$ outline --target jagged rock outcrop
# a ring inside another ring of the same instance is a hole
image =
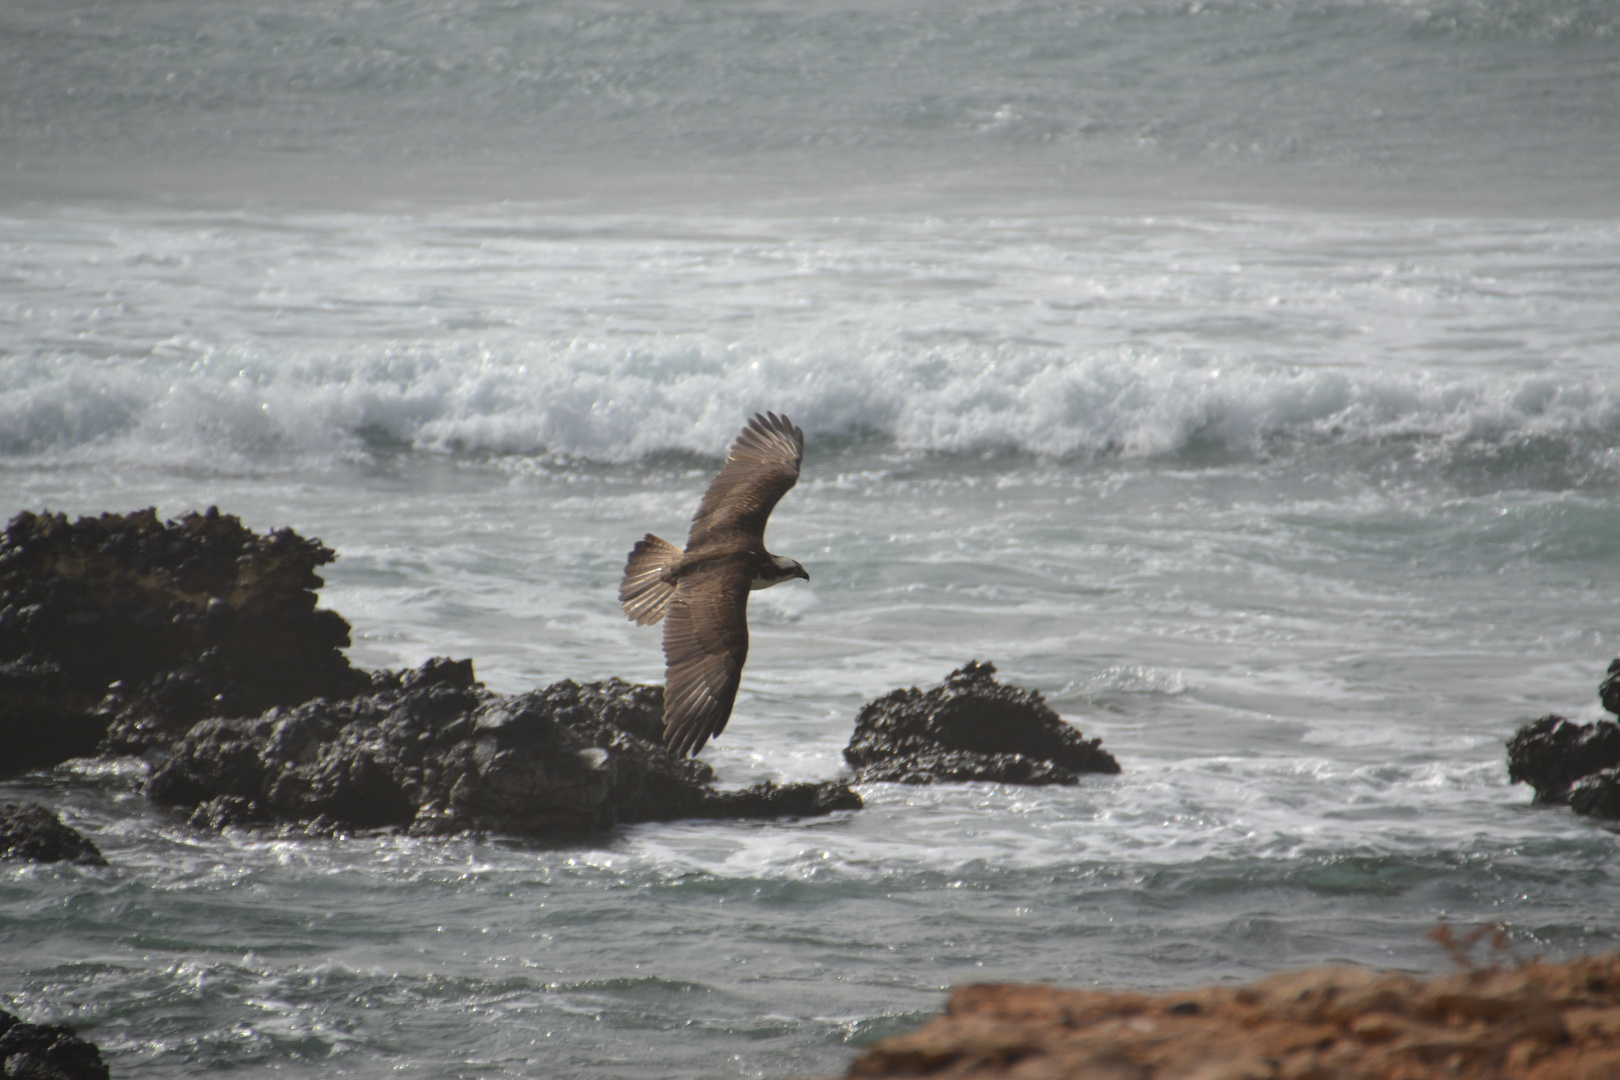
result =
[[[351,667],[341,650],[349,644],[349,625],[333,611],[317,610],[315,590],[323,583],[313,570],[335,558],[330,550],[285,528],[260,536],[212,508],[164,523],[152,509],[69,521],[62,514],[24,512],[10,520],[0,545],[0,773],[23,771],[94,752],[134,753],[165,744],[204,716],[248,716],[322,695],[340,697],[363,691],[369,678]]]
[[[1599,696],[1603,707],[1611,713],[1620,716],[1620,657],[1611,662],[1607,670],[1606,677],[1599,687]]]
[[[1536,793],[1534,802],[1541,805],[1560,805],[1568,803],[1572,786],[1582,778],[1620,764],[1620,725],[1606,719],[1590,724],[1576,724],[1559,715],[1548,715],[1521,727],[1507,743],[1510,781],[1514,783],[1529,783]]]
[[[109,1080],[109,1072],[96,1046],[78,1037],[72,1029],[61,1025],[42,1025],[28,1023],[5,1011],[0,1011],[0,1077],[22,1080]]]
[[[1278,974],[1244,986],[1221,984],[1166,995],[997,984],[962,987],[951,995],[944,1014],[915,1032],[884,1039],[858,1056],[847,1075],[866,1078],[933,1076],[980,1080],[1036,1076],[1052,1080],[1240,1080],[1411,1080],[1440,1076],[1479,1080],[1593,1080],[1620,1075],[1620,953],[1559,963],[1535,961],[1515,968],[1477,968],[1433,979],[1339,967]]]
[[[214,508],[163,523],[152,510],[68,521],[64,515],[21,513],[7,525],[0,551],[0,772],[23,771],[82,755],[145,753],[157,762],[147,788],[153,801],[191,808],[194,822],[214,827],[275,823],[317,830],[408,827],[419,833],[486,830],[539,835],[682,817],[762,817],[821,813],[860,806],[846,785],[759,785],[746,791],[718,792],[707,765],[670,756],[661,748],[661,690],[618,682],[580,686],[568,681],[512,698],[491,694],[474,680],[470,661],[433,661],[412,672],[367,674],[351,667],[341,650],[349,644],[349,626],[337,613],[316,609],[317,568],[335,558],[330,550],[285,528],[260,536]]]
[[[1577,813],[1608,820],[1620,820],[1620,723],[1605,718],[1590,724],[1577,724],[1552,713],[1519,728],[1507,743],[1509,776],[1512,783],[1528,782],[1536,791],[1534,802],[1539,805],[1569,805]],[[1607,710],[1620,714],[1620,658],[1608,665],[1607,676],[1599,688],[1600,699]]]
[[[75,830],[61,822],[58,816],[39,804],[18,805],[6,804],[0,808],[0,859],[39,862],[68,861],[85,866],[107,866],[106,860],[94,843]],[[0,1069],[0,1077],[7,1075]]]
[[[943,682],[925,693],[915,688],[895,691],[864,706],[856,718],[855,731],[843,754],[861,780],[922,784],[940,781],[984,780],[1025,784],[1073,784],[1084,773],[1117,774],[1121,768],[1113,756],[1100,748],[1100,739],[1087,739],[1048,707],[1039,693],[997,683],[993,664],[972,662],[948,675]]]
[[[199,723],[179,741],[148,781],[147,794],[154,802],[191,808],[191,822],[208,828],[290,822],[318,831],[399,826],[423,836],[472,830],[536,836],[604,829],[620,823],[693,817],[768,817],[825,813],[860,807],[859,797],[842,784],[759,785],[741,792],[719,792],[707,764],[668,754],[661,744],[662,690],[615,681],[580,685],[567,680],[538,691],[509,696],[495,695],[475,681],[471,662],[436,659],[411,672],[374,674],[370,693],[340,700],[318,699],[290,709],[275,708],[256,718],[212,718]]]

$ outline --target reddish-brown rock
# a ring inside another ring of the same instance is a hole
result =
[[[1007,984],[972,985],[953,992],[944,1015],[915,1032],[885,1039],[859,1056],[848,1075],[863,1078],[916,1077],[1039,1080],[1432,1080],[1612,1080],[1620,1077],[1620,953],[1560,963],[1535,961],[1520,967],[1475,969],[1432,979],[1351,968],[1325,968],[1275,975],[1245,986],[1214,986],[1169,994],[1121,993]]]

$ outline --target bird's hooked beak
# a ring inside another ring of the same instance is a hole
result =
[[[808,571],[804,568],[802,564],[795,563],[794,576],[809,581],[810,577]]]

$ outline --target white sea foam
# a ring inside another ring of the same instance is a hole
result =
[[[1182,672],[1137,665],[1113,665],[1082,680],[1071,681],[1049,697],[1055,702],[1076,702],[1091,703],[1112,694],[1157,694],[1171,696],[1184,694],[1188,687]]]
[[[469,655],[492,690],[517,692],[564,677],[660,679],[658,631],[626,623],[614,601],[624,551],[647,528],[677,539],[719,455],[753,409],[785,410],[810,433],[810,469],[773,516],[770,542],[814,575],[753,600],[750,656],[732,723],[703,753],[725,786],[834,778],[861,703],[987,658],[1117,755],[1124,771],[1066,787],[862,784],[864,811],[799,821],[646,823],[591,837],[301,840],[198,832],[139,795],[131,771],[73,768],[0,781],[0,801],[44,801],[100,844],[113,866],[0,869],[0,984],[27,1017],[88,1025],[120,1077],[211,1076],[226,1068],[356,1077],[833,1075],[848,1069],[849,1040],[934,1014],[945,986],[990,978],[1170,987],[1323,961],[1444,968],[1422,936],[1436,920],[1505,922],[1531,952],[1560,956],[1615,948],[1615,834],[1508,785],[1500,746],[1522,716],[1598,716],[1593,688],[1616,651],[1611,597],[1620,589],[1620,240],[1613,58],[1620,8],[1606,0],[1183,0],[661,3],[308,0],[121,5],[114,21],[92,0],[16,0],[0,6],[0,487],[7,509],[183,511],[216,503],[258,530],[288,524],[338,550],[321,602],[350,618],[363,667]]]
[[[214,218],[12,222],[7,249],[25,265],[0,338],[0,454],[14,461],[140,462],[243,471],[337,465],[400,450],[631,461],[670,451],[718,455],[751,411],[786,411],[815,441],[877,434],[904,452],[971,453],[1005,450],[1048,457],[1173,455],[1194,446],[1248,453],[1291,441],[1361,444],[1402,438],[1439,446],[1509,446],[1539,437],[1564,443],[1603,466],[1620,444],[1620,374],[1611,362],[1618,329],[1603,283],[1617,287],[1612,228],[1502,226],[1519,253],[1478,255],[1475,231],[1459,223],[1433,228],[1431,264],[1402,267],[1405,223],[1305,223],[1285,217],[1233,215],[1210,224],[1136,219],[990,222],[761,223],[755,237],[718,218],[557,222],[338,217],[233,220],[226,243]],[[1542,286],[1552,262],[1577,260],[1566,290],[1550,298]],[[445,240],[449,228],[474,236],[504,227],[500,243]],[[84,259],[98,245],[116,254]]]
[[[878,433],[906,451],[961,453],[1005,450],[1050,457],[1175,454],[1196,443],[1237,451],[1258,451],[1277,439],[1357,444],[1402,438],[1491,447],[1542,437],[1592,446],[1601,462],[1620,438],[1620,375],[1515,373],[1491,375],[1230,364],[1219,368],[1126,350],[1096,357],[958,346],[925,351],[732,356],[676,345],[667,371],[663,354],[569,345],[501,356],[456,346],[400,365],[390,356],[293,363],[255,380],[65,360],[33,378],[13,378],[0,397],[0,441],[12,460],[143,462],[248,470],[360,460],[398,446],[437,452],[536,455],[623,462],[673,450],[719,456],[745,416],[769,408],[791,415],[812,439]]]

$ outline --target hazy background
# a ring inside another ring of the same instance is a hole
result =
[[[1613,212],[1620,172],[1619,11],[1604,0],[1344,0],[1031,2],[854,3],[687,0],[652,5],[576,0],[542,3],[445,0],[11,0],[0,11],[0,184],[9,197],[153,197],[218,205],[290,200],[326,206],[397,200],[519,199],[596,204],[825,197],[941,207],[940,196],[1000,206],[1008,199],[1203,198],[1541,213]]]

